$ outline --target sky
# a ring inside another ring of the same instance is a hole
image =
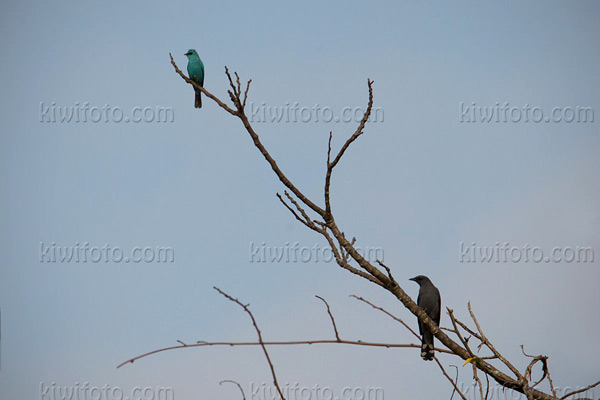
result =
[[[213,2],[108,1],[1,2],[0,7],[1,78],[0,211],[3,222],[0,232],[0,399],[57,399],[70,387],[109,400],[122,391],[124,398],[157,398],[164,387],[177,399],[240,399],[239,389],[223,380],[237,380],[250,399],[270,399],[271,373],[259,347],[203,347],[162,352],[117,369],[118,364],[140,354],[182,342],[257,340],[250,319],[239,307],[214,291],[214,285],[251,306],[265,340],[333,339],[333,330],[324,306],[314,295],[327,298],[343,339],[391,343],[417,343],[403,326],[349,296],[356,294],[384,307],[417,329],[417,320],[391,294],[327,261],[326,241],[297,222],[275,197],[284,190],[238,120],[204,97],[202,109],[193,108],[194,92],[170,66],[169,52],[184,72],[187,49],[196,48],[205,65],[205,88],[228,102],[225,66],[251,82],[247,110],[254,127],[284,173],[308,196],[321,205],[329,131],[336,150],[352,134],[367,103],[367,79],[374,79],[374,109],[377,113],[334,171],[331,193],[335,218],[343,232],[384,260],[404,290],[415,299],[419,286],[407,279],[423,273],[441,290],[443,308],[452,308],[459,319],[469,323],[468,301],[492,343],[523,371],[529,361],[520,351],[548,356],[554,386],[576,388],[600,380],[598,285],[600,278],[600,47],[600,6],[596,1],[469,2]],[[435,364],[421,361],[418,350],[318,345],[269,348],[281,384],[299,390],[287,399],[300,399],[301,388],[328,387],[332,392],[303,391],[305,399],[346,398],[449,398],[452,389]],[[455,356],[439,356],[452,375],[458,365],[460,386],[472,389],[473,375]],[[297,257],[270,259],[268,253],[297,250]],[[60,251],[84,252],[87,256],[60,259]],[[520,398],[495,388],[495,398]],[[441,325],[451,324],[444,312]]]

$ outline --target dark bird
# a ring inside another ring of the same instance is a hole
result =
[[[420,275],[410,279],[420,285],[420,288],[417,300],[417,305],[422,308],[431,319],[439,326],[441,313],[441,297],[439,291],[426,276]],[[419,330],[422,337],[421,356],[424,360],[433,360],[434,356],[434,336],[430,329],[419,321],[418,320]]]

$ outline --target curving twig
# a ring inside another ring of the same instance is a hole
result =
[[[378,306],[363,298],[359,296],[355,295],[350,295],[350,297],[352,297],[369,305],[373,308],[378,310],[384,313],[393,319],[400,323],[407,329],[419,340],[421,340],[421,337],[408,325],[402,320],[399,318],[395,316],[383,308]],[[435,349],[435,350],[440,351],[442,350]]]
[[[212,287],[219,293],[229,300],[239,305],[248,314],[252,321],[254,327],[257,333],[259,341],[264,353],[270,368],[273,379],[273,382],[278,392],[281,399],[286,400],[278,383],[275,370],[265,345],[263,341],[261,332],[252,313],[249,309],[249,304],[242,304],[239,300],[234,298],[216,287]]]
[[[457,366],[453,365],[452,366],[456,368],[456,376],[455,380],[451,380],[453,379],[448,375],[440,362],[437,357],[434,356],[434,359],[441,370],[443,375],[445,376],[452,385],[453,386],[453,390],[451,395],[450,400],[452,400],[453,397],[455,392],[459,394],[463,400],[468,400],[465,396],[460,390],[457,385],[458,378],[459,374]]]
[[[241,392],[243,399],[244,400],[246,400],[246,397],[244,391],[242,387],[238,382],[231,380],[224,380],[220,382],[219,381],[219,385],[221,385],[224,383],[232,383],[238,386],[238,387]]]
[[[599,385],[600,385],[600,381],[597,382],[581,389],[576,390],[569,393],[560,398],[560,400],[563,400],[567,398],[576,394],[582,393],[595,387]],[[577,399],[580,400],[586,400],[584,399]]]
[[[317,295],[314,296],[318,298],[325,304],[327,308],[327,311],[331,320],[335,334],[336,339],[337,341],[341,341],[338,330],[336,325],[335,320],[331,312],[330,307],[326,300],[323,298]]]

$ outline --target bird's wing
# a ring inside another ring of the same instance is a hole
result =
[[[420,319],[418,319],[419,332],[422,336],[424,331],[422,323]],[[419,294],[417,298],[417,305],[420,307],[422,307],[421,302],[421,291],[419,291]]]
[[[201,81],[200,85],[203,86],[204,84],[204,80],[205,72],[204,65],[201,61],[201,74],[200,83]]]
[[[438,310],[437,315],[435,321],[438,326],[440,325],[441,315],[441,296],[438,290]]]

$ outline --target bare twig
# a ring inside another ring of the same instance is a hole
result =
[[[391,272],[391,269],[381,261],[380,260],[376,260],[376,262],[386,270],[387,274],[391,284],[393,285],[397,285],[397,283],[394,278]]]
[[[308,218],[302,218],[298,215],[294,209],[292,209],[282,197],[279,193],[276,193],[276,195],[280,201],[294,216],[297,220],[310,229],[314,230],[320,233],[321,233],[322,229],[317,227],[314,222]],[[286,194],[288,198],[290,198],[286,190],[285,194]],[[298,207],[296,204],[296,208],[298,209]],[[306,214],[303,215],[306,216]]]
[[[471,329],[465,324],[459,320],[455,318],[456,323],[467,332],[474,337],[479,340],[482,341],[482,339],[480,335]]]
[[[532,377],[532,369],[534,365],[538,362],[542,362],[542,368],[543,374],[541,378],[531,387],[534,388],[539,384],[546,378],[548,374],[548,370],[547,361],[548,357],[540,355],[536,356],[530,355],[526,353],[524,349],[524,345],[520,345],[523,354],[527,357],[533,359],[527,367],[524,376],[524,378],[528,380]]]
[[[220,382],[219,381],[219,385],[221,385],[224,383],[232,383],[238,386],[238,387],[242,394],[243,398],[243,400],[246,400],[245,394],[242,387],[238,382],[231,380],[224,380]]]
[[[517,378],[522,384],[526,385],[527,381],[525,383],[523,377],[517,369],[503,356],[498,351],[487,338],[484,334],[472,310],[471,305],[469,300],[468,305],[468,309],[471,317],[474,322],[481,337],[482,343],[486,345],[498,359],[499,359],[515,374]]]
[[[306,222],[306,225],[310,227],[313,226],[311,229],[314,229],[314,224],[310,217],[308,215],[305,211],[291,195],[287,191],[283,191],[286,196],[292,203],[301,214],[304,218]]]
[[[447,308],[447,312],[450,317],[452,323],[454,328],[454,332],[458,337],[462,343],[465,349],[466,349],[472,358],[474,355],[468,344],[468,343],[467,339],[462,336],[458,329],[457,325],[457,321],[455,317],[454,318],[453,310],[448,307]]]
[[[246,88],[244,94],[244,96],[242,104],[242,109],[246,109],[245,108],[247,97],[249,90],[250,85],[252,81],[252,79],[248,80]]]
[[[455,392],[459,394],[463,400],[467,400],[467,399],[457,386],[458,377],[459,375],[458,369],[455,365],[451,365],[456,368],[456,379],[454,380],[448,375],[440,362],[437,357],[434,357],[434,359],[441,370],[443,375],[445,376],[452,385],[453,386],[453,390],[451,395],[450,400],[452,400],[453,397]]]
[[[285,400],[285,398],[278,383],[274,367],[271,360],[265,345],[263,341],[261,332],[252,313],[249,309],[249,305],[242,304],[238,299],[236,299],[216,287],[212,287],[219,293],[231,301],[239,305],[248,314],[251,319],[258,336],[258,338],[264,353],[270,368],[273,379],[273,382],[282,400]]]
[[[320,300],[324,302],[327,308],[327,311],[331,320],[337,341],[341,341],[336,325],[335,320],[331,312],[330,307],[326,300],[323,298],[317,295],[314,296],[320,299]]]
[[[200,341],[194,344],[172,346],[158,349],[145,353],[127,360],[118,365],[117,368],[121,368],[123,366],[134,362],[140,359],[162,352],[180,349],[196,347],[217,346],[231,347],[242,346],[284,346],[295,345],[338,344],[360,346],[390,348],[410,348],[421,349],[421,344],[401,344],[391,343],[369,342],[358,340],[343,340],[320,339],[318,340],[286,341],[264,341],[263,343],[257,342],[214,342]],[[454,354],[446,349],[436,349],[434,350],[449,354]]]
[[[364,129],[366,122],[367,122],[371,112],[373,104],[373,90],[372,86],[375,81],[368,79],[369,98],[368,101],[367,108],[360,123],[356,130],[353,134],[344,144],[333,161],[331,163],[331,167],[327,169],[329,173],[339,162],[345,152],[349,147],[359,136],[363,134]]]
[[[367,108],[359,125],[354,133],[346,141],[339,151],[334,160],[330,162],[331,142],[332,134],[330,134],[328,146],[327,169],[325,179],[325,187],[324,191],[326,208],[324,217],[326,222],[329,222],[333,220],[333,216],[331,212],[330,199],[330,188],[332,171],[341,159],[345,152],[354,141],[363,133],[366,122],[367,122],[371,112],[373,104],[373,88],[372,90],[373,80],[368,79],[367,84],[368,82],[369,98]]]
[[[560,400],[563,400],[567,398],[576,394],[582,393],[595,387],[599,385],[600,385],[600,381],[597,382],[581,389],[573,391],[567,394],[560,398]]]
[[[373,308],[378,310],[384,313],[393,319],[400,323],[413,334],[416,338],[420,340],[421,338],[413,329],[402,320],[399,318],[395,316],[383,308],[378,306],[363,298],[359,296],[355,295],[350,295],[350,297],[352,297],[365,303],[369,305]]]
[[[480,398],[483,400],[484,399],[482,383],[478,376],[477,369],[475,363],[472,363],[473,373],[474,379],[476,380],[477,384],[479,387],[480,394]]]

